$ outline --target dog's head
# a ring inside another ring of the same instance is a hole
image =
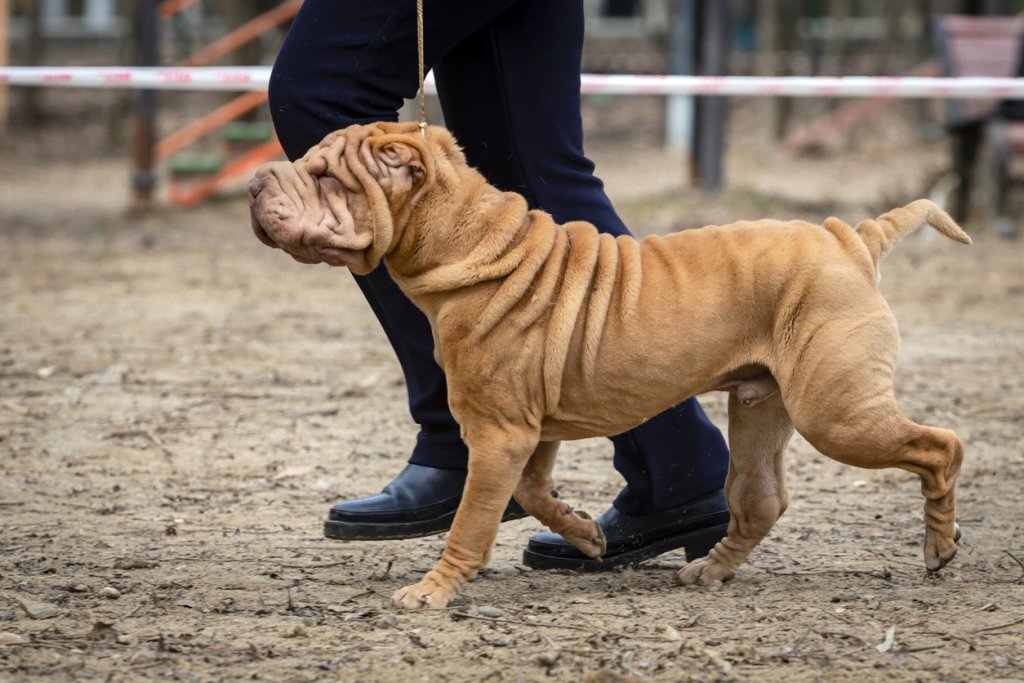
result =
[[[435,184],[439,163],[465,160],[450,134],[444,128],[430,127],[423,136],[415,123],[381,123],[354,125],[331,134],[294,163],[272,162],[260,167],[248,185],[252,228],[260,241],[273,248],[281,248],[300,262],[345,266],[357,274],[369,274],[398,243],[418,204]]]

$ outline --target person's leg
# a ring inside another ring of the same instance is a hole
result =
[[[495,186],[523,194],[532,206],[550,212],[556,221],[585,220],[612,234],[629,234],[594,174],[594,165],[584,154],[580,106],[579,73],[583,33],[582,5],[576,1],[522,0],[448,52],[434,68],[446,123],[464,150],[468,160]],[[615,502],[620,511],[643,514],[675,506],[721,489],[727,469],[727,449],[719,430],[709,422],[695,399],[691,399],[614,439],[616,466],[629,484]]]
[[[959,182],[955,194],[955,200],[952,213],[955,220],[961,223],[966,222],[972,209],[971,203],[974,187],[978,154],[983,136],[984,122],[970,122],[951,128],[954,169],[957,174]]]
[[[289,159],[300,157],[328,133],[352,124],[396,119],[399,106],[417,93],[416,8],[412,0],[305,0],[274,64],[270,85],[270,108],[277,133]],[[432,336],[426,318],[399,290],[383,267],[367,276],[355,278],[395,351],[406,380],[411,416],[421,427],[408,466],[378,496],[339,503],[331,512],[324,531],[332,538],[398,538],[445,531],[450,524],[464,486],[467,452],[448,407],[445,376],[434,360]],[[511,4],[511,0],[482,3],[471,0],[446,0],[443,9],[428,1],[425,14],[426,56],[428,66],[459,40]]]

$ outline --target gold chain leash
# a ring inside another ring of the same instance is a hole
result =
[[[417,37],[418,59],[419,95],[419,120],[418,124],[421,135],[425,136],[427,125],[425,110],[425,73],[424,40],[423,0],[417,0]]]

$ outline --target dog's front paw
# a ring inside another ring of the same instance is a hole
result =
[[[392,597],[392,605],[404,609],[441,609],[447,606],[449,602],[455,595],[458,590],[454,587],[447,586],[435,580],[429,574],[422,580],[416,584],[402,588],[394,593]]]
[[[678,572],[677,577],[681,584],[686,585],[717,586],[733,578],[736,572],[725,564],[710,557],[703,557],[688,564]]]

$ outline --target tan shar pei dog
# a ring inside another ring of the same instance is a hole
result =
[[[450,404],[470,453],[464,494],[440,560],[419,583],[397,590],[392,601],[403,608],[443,608],[486,564],[510,495],[530,514],[592,558],[600,558],[606,543],[596,522],[553,496],[552,466],[560,440],[620,434],[690,396],[713,390],[729,390],[730,466],[725,488],[731,518],[726,537],[705,556],[679,571],[681,583],[709,585],[728,580],[787,508],[783,454],[794,428],[827,457],[863,468],[899,467],[920,475],[925,503],[924,559],[928,570],[938,570],[954,557],[960,532],[955,520],[955,487],[963,455],[963,444],[952,431],[916,425],[901,413],[894,398],[893,376],[900,343],[896,322],[876,283],[880,259],[900,237],[928,223],[950,239],[969,244],[971,239],[938,207],[924,199],[853,227],[834,217],[817,226],[803,221],[746,221],[638,239],[602,234],[585,221],[557,225],[547,213],[529,209],[522,195],[497,190],[469,165],[450,133],[434,126],[422,134],[414,124],[379,123],[335,131],[298,161],[265,164],[249,185],[252,226],[259,240],[305,263],[326,263],[366,275],[383,262],[400,289],[429,317],[438,361],[448,377]]]

